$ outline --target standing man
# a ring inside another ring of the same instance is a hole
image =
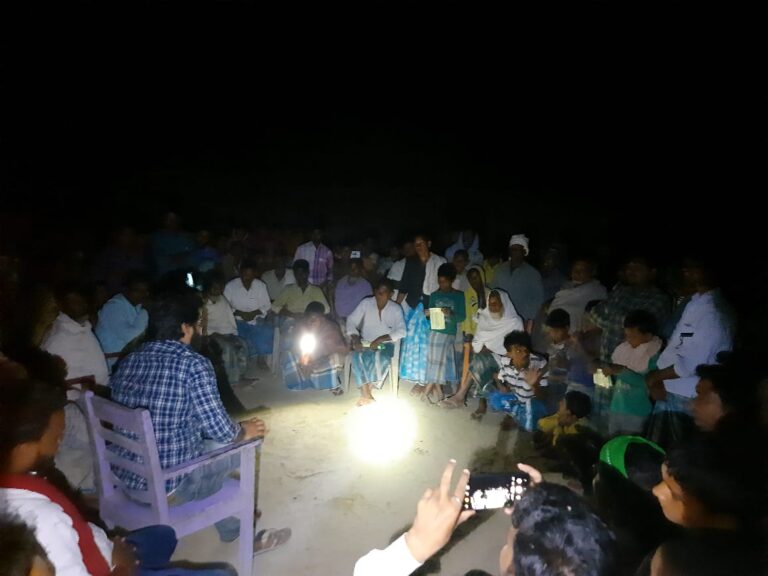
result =
[[[309,282],[314,285],[325,289],[331,281],[333,277],[333,269],[334,259],[332,251],[322,243],[323,232],[319,229],[313,229],[310,241],[299,246],[296,251],[294,258],[294,262],[300,260],[306,260],[309,264]]]
[[[538,270],[529,264],[526,259],[529,254],[529,238],[523,234],[516,234],[511,237],[509,244],[509,260],[501,264],[497,267],[491,287],[504,289],[509,296],[516,310],[524,320],[526,331],[530,333],[534,319],[544,301],[544,292],[541,275]]]

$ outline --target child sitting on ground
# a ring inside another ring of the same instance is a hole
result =
[[[552,415],[539,419],[538,424],[538,433],[534,436],[534,440],[537,445],[555,447],[561,436],[577,434],[584,429],[590,427],[589,415],[591,411],[591,401],[586,394],[576,391],[570,391],[560,400],[558,412]]]
[[[525,430],[532,431],[539,419],[546,415],[546,406],[536,397],[541,386],[546,387],[545,375],[546,361],[541,357],[531,352],[531,336],[525,331],[513,331],[505,336],[504,341],[507,363],[502,366],[498,375],[500,391],[489,394],[488,401],[493,410],[503,411],[509,414],[501,426],[506,429],[516,425]]]

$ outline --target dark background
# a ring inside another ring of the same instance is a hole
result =
[[[15,21],[2,68],[8,98],[4,106],[2,251],[51,255],[72,248],[92,249],[119,223],[130,222],[147,231],[155,228],[164,209],[180,211],[189,229],[204,226],[223,232],[231,225],[322,226],[338,238],[372,234],[391,241],[423,227],[437,234],[474,222],[487,249],[503,248],[510,233],[525,231],[539,247],[555,239],[605,257],[642,247],[663,258],[706,243],[729,257],[745,243],[764,245],[758,206],[766,187],[753,171],[764,150],[759,69],[750,65],[756,54],[746,25],[753,15],[700,4],[671,3],[645,8],[598,2],[504,13],[457,4],[426,6],[375,4],[361,9],[289,7],[281,14],[244,2],[112,4],[63,3],[43,13],[24,13]]]

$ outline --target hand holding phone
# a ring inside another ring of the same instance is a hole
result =
[[[464,510],[480,510],[495,509],[513,506],[516,501],[520,500],[527,489],[531,484],[531,478],[526,472],[513,472],[511,473],[485,474],[472,474],[466,487],[462,505]]]

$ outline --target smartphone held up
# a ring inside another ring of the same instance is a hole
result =
[[[465,490],[463,505],[464,510],[487,510],[513,506],[516,501],[520,500],[530,484],[530,476],[522,471],[512,473],[480,474],[472,474]]]

